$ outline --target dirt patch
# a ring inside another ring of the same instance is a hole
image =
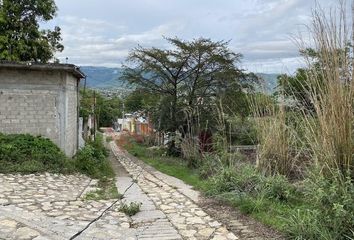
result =
[[[222,223],[240,239],[254,240],[269,239],[281,240],[285,240],[285,237],[278,232],[266,226],[243,214],[238,210],[219,201],[214,199],[201,196],[198,204],[202,209],[215,219]]]

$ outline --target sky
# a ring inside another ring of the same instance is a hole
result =
[[[229,45],[230,49],[244,56],[239,66],[248,71],[270,73],[293,73],[301,64],[297,46],[294,40],[306,30],[305,25],[310,23],[311,17],[311,10],[315,5],[315,0],[56,0],[58,11],[56,18],[42,26],[47,27],[60,26],[62,30],[63,43],[65,47],[64,51],[55,55],[63,62],[73,63],[82,66],[95,66],[120,67],[131,49],[138,46],[165,48],[169,47],[163,37],[177,37],[187,40],[191,40],[201,37],[210,38],[215,41],[222,40],[230,41]],[[335,6],[336,0],[316,0],[324,7]]]

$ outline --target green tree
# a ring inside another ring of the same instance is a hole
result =
[[[105,97],[102,95],[87,88],[86,91],[80,90],[80,115],[84,120],[85,123],[88,117],[88,116],[94,114],[97,122],[98,127],[108,127],[112,126],[114,121],[122,115],[122,101],[119,97],[109,98]]]
[[[228,42],[222,41],[214,42],[209,39],[202,38],[191,41],[183,41],[177,38],[167,38],[168,43],[172,46],[170,49],[147,48],[139,47],[134,49],[130,54],[127,60],[129,67],[125,67],[122,78],[145,89],[154,94],[161,96],[160,114],[160,123],[162,118],[165,124],[160,124],[163,130],[173,132],[183,129],[187,120],[191,123],[197,122],[197,114],[211,114],[211,105],[215,104],[215,100],[229,88],[238,89],[242,89],[246,74],[235,65],[241,60],[241,54],[232,52],[228,47]]]
[[[57,7],[54,0],[3,0],[0,4],[0,60],[17,61],[32,61],[45,63],[53,59],[55,51],[61,52],[64,48],[60,42],[61,40],[60,28],[56,26],[53,30],[39,30],[39,22],[46,22],[54,18],[57,10]]]
[[[150,112],[155,108],[161,98],[157,95],[152,93],[144,89],[136,89],[128,95],[124,101],[126,111],[129,112],[143,111]]]
[[[122,115],[122,100],[117,97],[113,97],[115,98],[103,98],[98,102],[97,109],[98,107],[99,125],[101,127],[108,127],[112,126],[115,121]]]

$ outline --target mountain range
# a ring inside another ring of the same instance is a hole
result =
[[[129,85],[120,78],[122,74],[122,68],[109,68],[105,67],[87,66],[83,66],[79,69],[87,76],[86,81],[86,86],[90,88],[99,89],[107,89],[111,90],[129,88]],[[277,78],[278,74],[257,73],[258,76],[264,80],[262,88],[263,87],[266,92],[270,93],[274,92],[277,85]]]

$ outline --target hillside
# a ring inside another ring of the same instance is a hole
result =
[[[120,68],[94,67],[96,66],[84,66],[80,68],[84,73],[87,77],[86,83],[88,87],[98,89],[112,90],[121,89],[129,89],[128,84],[121,80],[120,77],[122,73],[122,69]],[[264,87],[265,91],[269,93],[273,93],[277,85],[277,78],[278,74],[272,74],[258,73],[256,74],[264,80]]]
[[[87,77],[86,81],[87,87],[101,89],[112,89],[123,88],[127,87],[124,85],[126,85],[123,81],[119,79],[121,75],[122,70],[119,68],[96,67],[92,66],[84,66],[80,68],[80,69]]]
[[[259,77],[263,79],[263,82],[261,82],[263,90],[268,93],[274,93],[276,89],[277,85],[277,76],[278,78],[279,74],[272,74],[260,73],[256,73]]]

